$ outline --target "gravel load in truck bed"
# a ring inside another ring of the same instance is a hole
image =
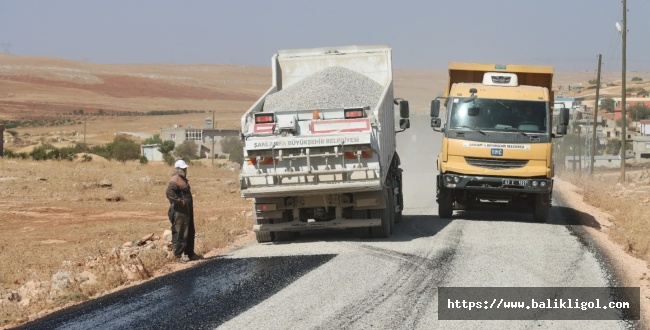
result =
[[[346,68],[336,66],[328,68],[313,74],[284,89],[266,97],[263,110],[271,112],[313,109],[342,108],[374,106],[378,103],[382,90],[382,85],[362,74]]]

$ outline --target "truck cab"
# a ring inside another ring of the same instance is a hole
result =
[[[534,219],[543,223],[547,220],[552,194],[554,170],[552,155],[552,138],[565,134],[568,121],[568,110],[563,110],[557,130],[553,133],[553,101],[551,89],[553,71],[552,67],[451,63],[449,71],[449,83],[442,99],[447,110],[444,125],[440,113],[440,100],[434,100],[431,107],[432,125],[436,130],[442,126],[443,138],[441,152],[437,162],[437,196],[440,217],[449,218],[455,209],[471,209],[481,207],[521,207],[533,211]]]

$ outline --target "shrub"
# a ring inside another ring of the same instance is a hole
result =
[[[602,107],[607,111],[605,112],[614,112],[615,105],[615,101],[611,98],[606,98],[608,99],[603,99],[601,105],[602,103]]]
[[[228,159],[233,162],[235,162],[242,166],[243,162],[243,144],[241,140],[236,137],[231,136],[223,138],[220,142],[222,151],[230,155],[229,156]]]
[[[121,136],[117,136],[111,144],[110,149],[111,157],[119,161],[124,162],[128,160],[135,160],[140,158],[140,145],[133,141],[125,137]]]
[[[29,154],[34,160],[46,160],[47,158],[48,153],[45,147],[41,145],[32,150]]]
[[[187,159],[196,159],[197,157],[197,147],[198,147],[195,141],[191,140],[186,140],[178,146],[176,148],[174,152],[175,154],[178,158]]]
[[[16,158],[19,156],[11,150],[4,150],[4,155],[0,155],[1,156],[3,156],[7,158]]]
[[[170,152],[174,150],[175,146],[175,142],[170,140],[162,141],[158,149],[163,155],[169,154]]]
[[[147,157],[143,155],[144,156],[141,156],[139,160],[140,164],[147,164],[148,162],[148,161]]]
[[[110,151],[106,145],[102,146],[93,146],[90,148],[90,152],[92,153],[100,156],[107,159],[111,159],[111,156]]]
[[[163,154],[163,161],[170,166],[173,166],[176,160],[171,154],[167,153],[168,154]]]
[[[159,134],[155,134],[151,137],[146,139],[145,138],[142,142],[143,145],[155,144],[162,145],[163,142]]]
[[[606,153],[612,155],[616,155],[620,153],[621,144],[621,140],[615,138],[613,139],[608,140],[606,147]]]

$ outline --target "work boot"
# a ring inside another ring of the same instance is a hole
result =
[[[178,261],[182,263],[186,263],[191,260],[190,259],[187,255],[183,254],[181,257],[177,257]]]
[[[189,257],[189,261],[190,260],[194,261],[203,259],[205,258],[201,255],[197,254],[193,254]]]

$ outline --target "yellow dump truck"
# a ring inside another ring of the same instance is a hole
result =
[[[554,171],[552,139],[566,134],[569,116],[568,109],[560,109],[558,127],[553,131],[553,95],[552,90],[553,68],[549,66],[506,65],[463,63],[449,63],[449,79],[443,97],[433,100],[431,104],[431,127],[443,133],[442,146],[437,162],[437,198],[440,218],[450,218],[455,210],[481,208],[502,208],[511,207],[532,210],[535,221],[546,222],[551,204]],[[440,116],[441,98],[446,108],[446,119]]]

